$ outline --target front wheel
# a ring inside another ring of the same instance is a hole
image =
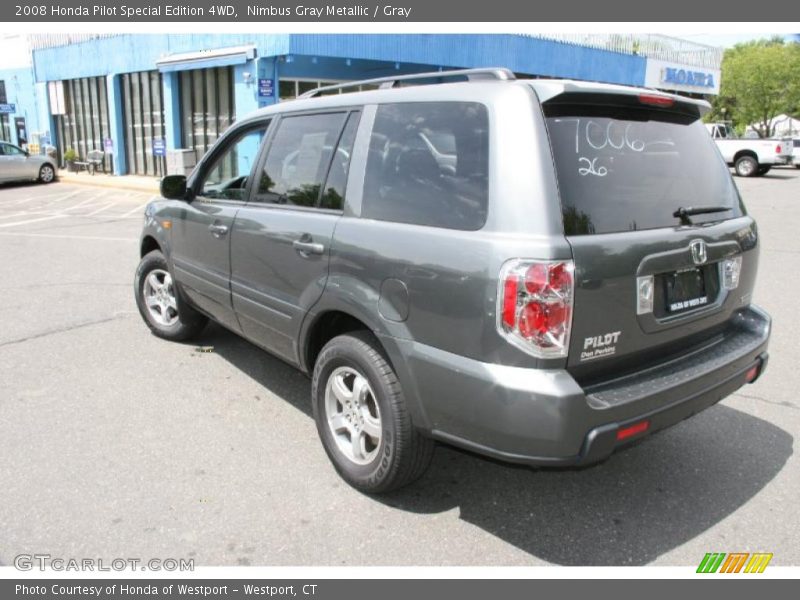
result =
[[[207,323],[207,319],[178,298],[177,292],[165,258],[160,251],[154,250],[144,256],[140,262],[135,275],[134,286],[137,306],[143,319],[152,332],[159,337],[175,341],[183,341],[200,333]]]
[[[314,368],[312,383],[313,414],[324,449],[338,472],[350,485],[364,492],[380,493],[398,489],[421,477],[428,467],[432,458],[435,443],[415,429],[410,418],[401,386],[392,367],[385,358],[376,339],[369,332],[355,332],[335,337],[322,349]]]
[[[53,182],[55,179],[55,170],[53,166],[49,164],[45,164],[40,167],[38,178],[39,182],[46,184]]]
[[[759,166],[757,160],[751,156],[743,156],[736,160],[734,167],[736,174],[741,177],[753,177],[758,171]]]

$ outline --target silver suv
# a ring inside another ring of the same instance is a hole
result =
[[[646,89],[560,80],[517,80],[505,69],[484,69],[380,79],[318,89],[295,101],[268,107],[237,122],[216,143],[189,177],[165,176],[160,199],[147,207],[134,293],[142,316],[155,335],[176,341],[197,335],[210,318],[312,376],[312,408],[322,443],[336,469],[353,487],[374,493],[391,490],[417,479],[429,465],[436,440],[504,460],[535,465],[587,465],[603,459],[620,447],[701,411],[760,375],[766,365],[770,318],[751,303],[759,248],[756,224],[748,215],[729,172],[700,120],[707,103]],[[357,85],[378,89],[342,94]]]

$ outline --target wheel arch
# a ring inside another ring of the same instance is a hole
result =
[[[754,150],[744,149],[745,150],[740,150],[734,155],[733,160],[734,163],[744,156],[749,156],[755,159],[757,163],[760,163],[758,155]]]
[[[144,257],[147,254],[155,250],[163,251],[159,243],[152,235],[147,235],[142,238],[140,246],[140,258]]]
[[[364,321],[346,311],[336,308],[329,308],[311,317],[303,335],[299,350],[300,363],[304,370],[309,373],[313,371],[318,355],[326,343],[335,337],[349,332],[362,330],[375,334],[374,330]]]
[[[301,369],[309,375],[313,373],[315,363],[320,351],[329,340],[339,335],[358,330],[367,331],[375,337],[379,350],[393,369],[401,385],[411,418],[417,428],[428,431],[432,428],[418,393],[416,382],[405,358],[401,340],[395,339],[390,331],[361,311],[350,310],[346,307],[327,302],[325,307],[308,316],[302,328],[298,345],[298,355]]]

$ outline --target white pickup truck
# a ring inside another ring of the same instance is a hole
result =
[[[722,122],[706,124],[707,129],[716,143],[725,161],[734,168],[737,175],[744,177],[760,176],[766,174],[774,165],[786,165],[792,163],[792,139],[738,138],[735,133],[730,123]]]

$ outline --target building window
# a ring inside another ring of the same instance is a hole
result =
[[[183,71],[179,74],[182,128],[182,147],[195,150],[198,159],[202,157],[217,139],[235,121],[235,107],[233,93],[233,67],[219,67],[208,69]]]
[[[331,81],[304,79],[281,79],[279,83],[279,101],[292,100],[309,91],[322,87],[344,83],[347,81]],[[353,87],[331,91],[323,94],[324,95],[339,94],[345,92],[364,91],[378,88],[374,85],[354,85]]]
[[[73,148],[81,160],[85,160],[91,150],[104,150],[104,140],[111,137],[107,99],[106,80],[103,76],[63,81],[65,110],[64,115],[55,115],[59,146],[59,153],[61,157],[66,149]],[[113,169],[113,158],[107,154],[104,158],[104,170],[109,171]]]
[[[125,146],[128,159],[128,173],[140,175],[161,176],[165,175],[165,157],[153,155],[154,139],[163,140],[165,136],[165,129],[162,86],[162,75],[156,70],[121,75],[121,82],[125,129]]]
[[[0,103],[4,104],[7,103],[7,96],[5,82],[4,80],[0,80]]]
[[[7,141],[11,142],[11,133],[9,121],[9,115],[5,114],[0,114],[0,140]]]

